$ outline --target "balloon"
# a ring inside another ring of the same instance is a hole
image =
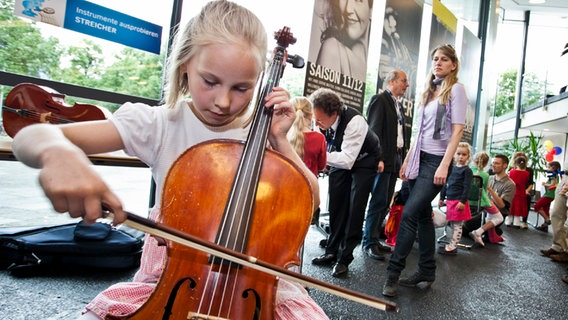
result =
[[[550,151],[553,147],[554,146],[552,142],[553,141],[547,140],[545,142],[544,140],[543,147],[544,147],[546,151]]]
[[[562,148],[558,146],[556,146],[552,149],[555,150],[555,154],[558,155],[560,155],[562,152]]]
[[[550,153],[548,153],[545,158],[547,162],[550,162],[554,160],[554,155]]]
[[[553,147],[552,149],[550,149],[548,153],[553,154],[551,155],[556,155],[556,151]]]

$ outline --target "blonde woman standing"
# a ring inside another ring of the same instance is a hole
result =
[[[432,202],[442,188],[451,172],[452,160],[462,137],[468,102],[464,86],[458,83],[459,60],[455,49],[450,45],[443,45],[433,50],[431,56],[432,62],[431,73],[427,80],[426,86],[418,113],[418,133],[400,170],[400,177],[409,182],[410,195],[405,205],[395,247],[387,268],[387,278],[382,291],[383,295],[393,297],[397,295],[398,285],[422,288],[430,287],[435,279],[436,264],[435,259],[435,230],[432,218]],[[417,271],[410,277],[398,280],[406,265],[406,260],[412,249],[417,236],[419,245],[419,258]],[[418,192],[412,192],[415,187]]]

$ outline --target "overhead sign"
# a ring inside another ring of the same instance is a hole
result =
[[[90,2],[81,0],[16,0],[14,14],[27,18],[61,27],[142,50],[160,54],[162,27],[158,25],[124,14]]]

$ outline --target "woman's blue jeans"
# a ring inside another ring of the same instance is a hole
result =
[[[409,180],[410,194],[403,209],[402,218],[398,232],[394,251],[391,256],[387,270],[388,274],[394,276],[399,276],[405,267],[406,259],[411,251],[418,233],[418,243],[419,251],[418,272],[425,277],[434,279],[436,267],[435,258],[435,230],[432,217],[432,208],[431,204],[433,200],[440,191],[442,187],[434,184],[433,181],[435,173],[443,157],[421,152],[420,159],[419,173],[417,178],[413,180]]]

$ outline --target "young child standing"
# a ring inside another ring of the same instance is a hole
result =
[[[490,158],[486,152],[482,151],[473,156],[473,167],[471,168],[474,176],[479,176],[482,180],[482,191],[479,205],[487,214],[486,223],[479,228],[471,232],[470,233],[470,237],[474,239],[479,245],[484,246],[482,238],[483,233],[488,232],[490,242],[495,243],[502,242],[504,239],[497,234],[494,227],[503,222],[503,217],[499,210],[490,199],[488,194],[489,190],[488,186],[489,178],[489,174],[484,169],[488,164]],[[472,204],[477,205],[477,202]]]
[[[320,132],[312,130],[313,116],[313,109],[311,101],[307,98],[302,96],[293,98],[291,102],[296,111],[296,117],[292,126],[288,134],[288,139],[296,152],[317,178],[320,171],[324,170],[327,162],[327,149],[325,136]],[[319,224],[320,208],[318,207],[314,212],[311,225]]]
[[[535,203],[534,209],[545,219],[544,223],[536,228],[536,229],[544,232],[548,232],[548,227],[551,223],[549,214],[550,206],[555,197],[555,192],[558,183],[557,178],[557,173],[560,169],[560,163],[556,161],[552,161],[547,164],[547,171],[552,172],[547,181],[542,183],[546,191],[542,197]]]
[[[519,156],[523,156],[527,162],[527,166],[525,170],[529,172],[529,178],[525,187],[525,192],[526,200],[527,204],[525,213],[521,219],[521,225],[520,225],[522,229],[528,229],[528,216],[532,201],[532,192],[535,185],[534,179],[534,170],[530,167],[528,167],[528,158],[525,152],[519,151],[514,153],[512,158],[515,159]]]
[[[266,62],[267,42],[266,32],[260,20],[250,11],[234,3],[222,0],[209,2],[176,36],[168,63],[165,88],[165,105],[157,107],[142,104],[125,103],[109,120],[82,122],[59,126],[40,124],[23,128],[14,139],[13,150],[17,158],[25,164],[40,169],[40,184],[57,212],[68,212],[71,217],[81,217],[89,224],[102,217],[102,204],[114,213],[114,225],[123,222],[126,216],[119,198],[93,169],[86,154],[105,153],[123,149],[127,154],[137,157],[148,165],[156,182],[156,205],[151,209],[150,218],[157,221],[161,220],[161,194],[168,171],[175,160],[187,149],[203,141],[215,139],[227,139],[246,140],[253,108],[249,108],[257,82]],[[138,310],[150,296],[165,266],[167,247],[159,244],[155,237],[146,236],[140,268],[132,282],[115,284],[101,293],[88,304],[82,319],[99,319],[126,316]],[[274,114],[268,136],[270,146],[294,162],[304,173],[313,191],[315,207],[319,204],[317,179],[305,166],[288,141],[286,135],[295,117],[295,111],[290,102],[288,92],[281,88],[274,88],[262,103],[267,107],[274,107]],[[279,279],[274,306],[274,319],[327,319],[326,315],[309,296],[301,285]]]
[[[521,219],[527,216],[528,212],[528,208],[526,198],[526,188],[529,178],[529,172],[526,170],[527,166],[527,159],[523,156],[519,156],[514,159],[514,168],[509,173],[509,177],[516,184],[515,195],[511,204],[510,215],[506,217],[505,224],[507,226],[512,226],[516,228],[521,228]]]
[[[446,198],[446,219],[449,223],[452,231],[452,235],[449,243],[438,249],[438,254],[449,255],[457,255],[457,245],[461,239],[462,235],[463,222],[471,219],[471,213],[468,198],[473,175],[472,170],[467,166],[471,155],[471,149],[469,143],[459,142],[454,158],[455,164],[447,181],[440,193],[439,206],[442,207]]]

